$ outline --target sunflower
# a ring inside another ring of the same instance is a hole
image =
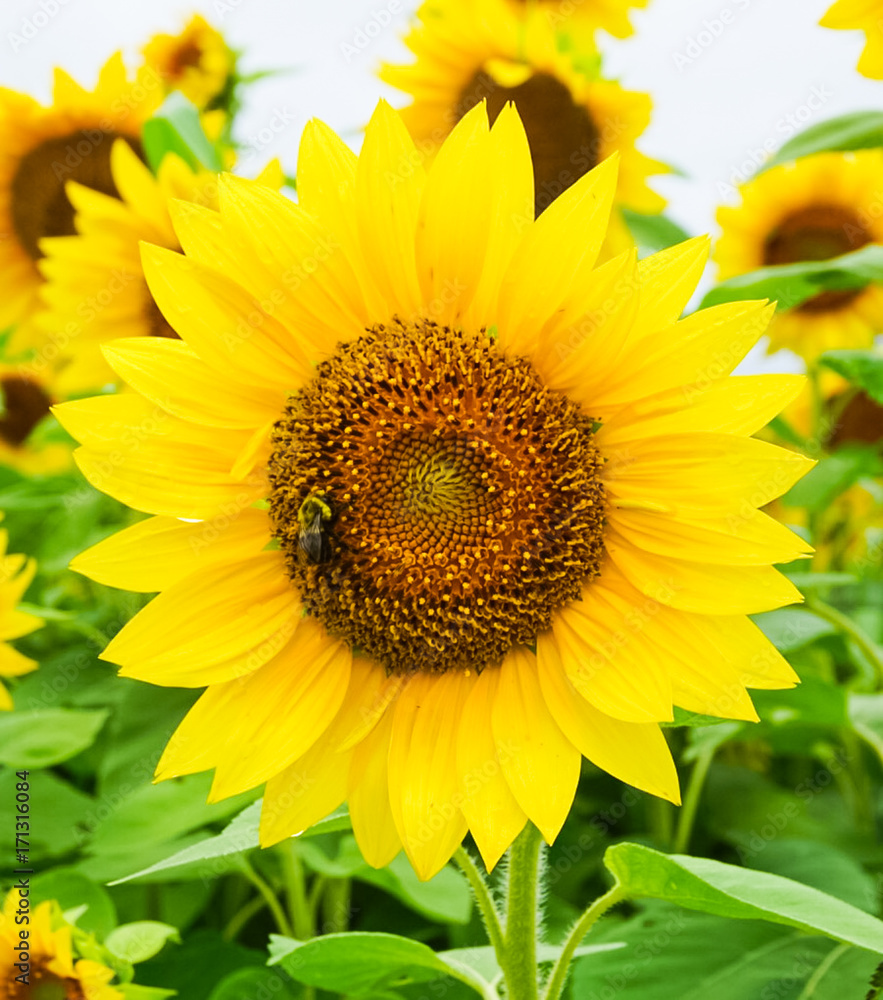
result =
[[[31,633],[42,626],[41,620],[16,608],[34,576],[36,569],[35,561],[20,554],[7,554],[8,536],[6,530],[0,530],[0,678],[17,677],[37,669],[38,663],[26,657],[10,645],[10,641]],[[9,710],[13,708],[12,697],[0,681],[0,710]]]
[[[403,847],[422,879],[444,866],[468,828],[491,867],[529,818],[553,841],[573,801],[582,757],[649,793],[678,802],[678,778],[658,721],[672,719],[672,703],[707,714],[756,719],[746,688],[791,686],[797,677],[745,615],[801,600],[797,590],[770,565],[804,555],[805,543],[755,509],[791,486],[812,462],[749,437],[801,388],[796,376],[725,377],[764,329],[771,309],[761,303],[731,303],[676,321],[703,269],[707,242],[697,239],[638,263],[633,250],[594,270],[616,186],[614,159],[581,177],[534,222],[530,152],[516,109],[504,107],[491,130],[483,104],[466,113],[427,169],[400,118],[381,102],[357,157],[321,122],[306,127],[298,162],[299,206],[253,181],[222,177],[219,214],[181,202],[173,213],[185,255],[145,246],[145,273],[160,310],[182,339],[140,338],[105,347],[109,362],[135,392],[62,404],[59,419],[83,444],[77,462],[94,486],[153,516],[78,556],[73,568],[110,586],[161,593],[121,631],[103,653],[129,676],[165,685],[208,688],[177,729],[158,766],[158,779],[214,768],[213,800],[266,783],[260,837],[266,846],[303,830],[348,798],[355,834],[369,863],[382,867]]]
[[[821,19],[820,24],[827,28],[843,30],[862,30],[866,36],[866,44],[858,63],[857,68],[860,73],[872,79],[883,79],[883,2],[879,0],[836,0]]]
[[[168,200],[174,198],[211,208],[217,208],[218,174],[206,171],[192,171],[176,154],[165,155],[156,178],[125,142],[118,141],[111,150],[111,171],[119,196],[110,196],[73,184],[67,193],[76,210],[75,223],[78,235],[46,239],[40,245],[45,255],[39,266],[46,281],[40,293],[44,309],[36,313],[28,339],[35,343],[54,344],[58,351],[56,388],[62,396],[95,388],[116,379],[100,351],[102,343],[123,336],[177,337],[154,303],[142,273],[139,246],[140,240],[175,250],[181,249],[169,215]],[[262,180],[281,186],[282,178],[275,161],[260,175]]]
[[[633,243],[618,208],[625,207],[644,213],[658,213],[664,208],[665,200],[647,187],[647,176],[667,170],[665,165],[638,152],[634,144],[649,123],[652,103],[648,94],[628,91],[584,71],[569,54],[558,51],[555,33],[543,17],[536,16],[526,25],[512,14],[503,0],[454,0],[438,7],[426,3],[418,13],[419,21],[405,41],[417,59],[409,65],[384,65],[380,78],[412,96],[414,102],[400,112],[421,151],[434,152],[468,110],[485,99],[492,122],[509,101],[514,102],[524,123],[532,156],[535,184],[535,211],[538,216],[557,196],[604,159],[616,152],[621,159],[615,203],[603,259],[628,248]]]
[[[721,280],[769,265],[828,259],[883,240],[883,220],[879,202],[880,178],[883,174],[883,151],[870,150],[853,153],[822,152],[766,171],[742,186],[739,207],[720,207],[716,216],[723,232],[714,251]],[[883,289],[871,283],[863,289],[827,291],[814,296],[797,307],[777,315],[770,328],[770,352],[786,347],[810,360],[828,349],[871,346],[875,332],[883,328]]]
[[[649,0],[507,0],[515,15],[528,17],[533,13],[542,14],[553,29],[571,38],[574,46],[590,45],[596,29],[600,28],[621,39],[632,34],[634,29],[629,20],[629,8],[645,8]]]
[[[65,193],[65,183],[71,180],[111,195],[117,193],[110,171],[110,151],[115,138],[122,137],[140,151],[140,127],[162,98],[159,79],[145,68],[130,82],[120,55],[116,54],[103,66],[94,92],[84,90],[62,70],[56,69],[52,106],[43,107],[27,95],[0,88],[0,273],[3,277],[4,294],[0,303],[0,331],[19,322],[32,312],[41,280],[37,265],[42,254],[39,245],[42,237],[72,234],[74,210]]]
[[[0,465],[16,469],[26,475],[52,474],[71,467],[71,449],[64,444],[41,439],[54,401],[54,394],[47,379],[33,370],[31,365],[16,365],[0,364]]]
[[[226,105],[235,71],[235,58],[221,34],[200,15],[196,13],[178,35],[156,34],[142,50],[145,64],[161,77],[168,91],[179,91],[199,109]]]
[[[4,997],[8,1000],[30,1000],[34,998],[57,998],[61,1000],[123,1000],[124,993],[110,985],[115,975],[113,970],[94,960],[76,957],[71,925],[65,921],[56,902],[46,901],[31,909],[15,888],[7,894],[0,918],[0,979],[5,987]],[[20,950],[22,929],[28,931],[27,948]],[[18,914],[30,916],[27,926],[16,922]],[[28,974],[19,966],[23,964],[31,965]],[[19,978],[27,974],[28,982]]]

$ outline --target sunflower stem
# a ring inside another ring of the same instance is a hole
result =
[[[288,937],[292,937],[292,929],[287,917],[274,892],[267,882],[260,876],[248,860],[242,857],[242,869],[246,877],[261,895],[272,913],[280,934]]]
[[[304,869],[299,855],[297,842],[292,839],[280,845],[288,905],[292,930],[292,936],[299,940],[307,940],[313,937],[315,932],[313,915],[308,902]]]
[[[848,617],[830,605],[813,596],[806,596],[806,608],[833,625],[836,629],[857,646],[873,666],[877,676],[878,687],[883,686],[883,652],[871,638],[857,625]]]
[[[546,985],[542,1000],[559,1000],[563,990],[574,954],[582,940],[597,920],[613,906],[625,898],[627,893],[618,882],[606,893],[592,903],[572,928],[554,966]]]
[[[686,852],[689,848],[691,836],[701,794],[710,765],[714,756],[715,748],[711,747],[702,751],[697,757],[692,770],[682,809],[680,813],[672,849],[673,853],[680,854]]]
[[[539,862],[542,843],[541,833],[529,822],[511,846],[509,856],[507,906],[505,936],[505,959],[503,967],[509,1000],[538,1000],[538,970],[536,958],[538,930]]]
[[[344,932],[348,930],[351,904],[351,880],[347,878],[328,878],[322,897],[322,916],[323,920],[321,930],[323,934]]]
[[[478,907],[491,944],[494,949],[498,964],[503,968],[505,963],[506,945],[499,914],[488,885],[480,870],[466,850],[461,845],[452,858],[469,882],[475,896]]]

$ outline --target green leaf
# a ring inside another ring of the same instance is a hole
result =
[[[781,652],[791,652],[808,645],[822,637],[832,634],[836,631],[832,624],[809,611],[799,608],[786,608],[751,616],[754,622]]]
[[[216,171],[222,170],[223,166],[216,151],[202,129],[198,109],[178,92],[169,95],[153,117],[143,125],[142,142],[148,163],[155,174],[167,152],[177,154],[194,170],[201,168]]]
[[[65,854],[81,845],[86,838],[89,823],[96,807],[95,801],[50,771],[31,773],[29,780],[32,815],[41,817],[40,823],[32,825],[30,843],[32,853],[42,859],[57,857]],[[14,769],[3,769],[0,773],[0,802],[6,803],[14,801],[16,778]]]
[[[361,880],[374,884],[393,895],[410,908],[432,920],[453,924],[467,924],[472,911],[472,895],[464,878],[459,872],[450,867],[443,868],[436,876],[426,882],[420,882],[406,856],[401,854],[384,869],[373,869],[366,865],[355,876]]]
[[[834,371],[862,390],[876,402],[883,405],[883,355],[874,351],[860,350],[839,350],[826,352],[819,357],[819,363]]]
[[[663,728],[675,728],[679,727],[702,728],[716,726],[726,723],[727,720],[721,718],[690,712],[675,706],[673,710],[673,720],[670,722],[664,722],[660,724]]]
[[[851,856],[835,846],[807,839],[783,836],[768,843],[765,848],[751,859],[749,867],[789,878],[834,896],[862,910],[873,913],[877,910],[877,888],[875,879]]]
[[[134,964],[146,961],[159,953],[168,941],[180,943],[181,939],[177,928],[157,921],[145,920],[122,925],[109,934],[105,939],[105,946],[115,957]]]
[[[858,577],[852,574],[843,572],[788,572],[787,575],[793,584],[803,591],[842,587],[859,583]]]
[[[442,951],[437,954],[444,961],[457,967],[470,969],[486,982],[492,982],[501,972],[493,947],[488,945]],[[574,953],[574,958],[620,950],[627,945],[620,940],[579,946]],[[537,963],[544,964],[555,962],[563,949],[559,945],[537,944]]]
[[[298,1000],[305,995],[302,986],[292,983],[287,976],[271,969],[263,968],[246,968],[237,970],[226,977],[216,985],[209,996],[209,1000],[256,1000],[262,998],[277,1000]]]
[[[207,838],[176,852],[162,860],[134,873],[118,879],[110,884],[119,884],[173,870],[176,877],[202,878],[216,876],[237,868],[236,864],[224,865],[219,859],[237,856],[260,847],[259,825],[262,800],[257,800],[240,812],[220,834]],[[300,835],[313,836],[351,828],[348,811],[342,807]]]
[[[56,708],[3,713],[0,717],[0,763],[11,767],[42,768],[55,765],[75,756],[92,745],[108,715],[107,711],[86,711]]]
[[[131,983],[122,985],[114,984],[113,989],[117,990],[122,994],[123,1000],[165,1000],[170,997],[176,996],[176,991],[158,987],[147,986]]]
[[[762,919],[812,933],[822,934],[839,941],[878,953],[883,953],[883,922],[825,893],[785,878],[707,859],[664,854],[637,844],[619,844],[607,849],[604,861],[630,898],[655,898],[671,901],[690,909],[737,919]]]
[[[834,500],[864,476],[880,474],[882,461],[874,447],[851,444],[841,448],[833,454],[824,457],[797,483],[782,497],[782,503],[788,506],[803,507],[813,512],[820,512],[829,507]]]
[[[848,697],[848,714],[852,725],[855,730],[872,748],[883,763],[883,694],[868,694],[850,693]]]
[[[114,904],[106,890],[71,868],[58,868],[33,876],[31,883],[32,903],[36,904],[48,900],[56,900],[64,912],[86,907],[76,921],[77,926],[87,931],[93,932],[100,938],[106,937],[116,925],[117,919]]]
[[[770,266],[732,277],[715,285],[703,298],[699,308],[735,301],[765,299],[776,302],[780,310],[793,308],[825,290],[858,290],[871,283],[883,281],[883,246],[869,245],[850,253],[824,260]]]
[[[883,143],[883,113],[874,111],[859,111],[836,117],[809,127],[783,145],[774,156],[763,164],[761,172],[783,163],[822,151],[845,151],[881,147]]]
[[[592,931],[592,937],[613,936],[627,942],[627,950],[598,955],[575,963],[572,979],[572,997],[600,1000],[711,1000],[839,1000],[862,997],[877,958],[868,952],[757,921],[733,921],[653,901],[638,915],[624,922],[609,919]],[[839,982],[839,993],[829,992]],[[811,985],[815,992],[800,992]]]
[[[384,987],[429,981],[444,976],[451,976],[467,982],[470,975],[461,968],[447,963],[428,946],[412,939],[381,933],[351,932],[327,935],[304,942],[277,936],[271,937],[270,964],[280,963],[287,973],[300,982],[334,992],[357,994]]]
[[[627,208],[622,208],[622,213],[627,226],[636,244],[651,253],[657,252],[689,239],[689,234],[681,227],[666,216],[661,214],[647,214],[636,212]]]

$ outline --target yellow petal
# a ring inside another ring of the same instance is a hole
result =
[[[466,833],[467,825],[460,809],[456,767],[456,744],[463,704],[476,678],[460,671],[453,670],[440,675],[415,674],[396,701],[389,752],[389,787],[392,812],[400,838],[419,878],[427,881],[446,864]]]
[[[381,868],[389,864],[403,847],[394,821],[390,803],[388,758],[394,711],[389,710],[352,753],[352,763],[349,775],[347,796],[354,832],[363,857],[372,867]]]
[[[266,511],[248,507],[240,509],[234,506],[228,512],[210,520],[190,523],[167,517],[149,518],[113,535],[77,556],[70,564],[70,568],[102,584],[132,591],[150,593],[163,590],[205,565],[238,562],[264,550],[271,539],[271,525]]]
[[[464,706],[457,747],[457,766],[462,796],[461,807],[488,871],[493,868],[527,822],[527,817],[517,802],[504,776],[492,733],[491,720],[499,676],[498,669],[486,669],[478,679]]]
[[[102,658],[122,665],[121,675],[172,686],[196,687],[231,680],[256,670],[280,651],[289,641],[301,618],[300,600],[286,573],[284,554],[271,550],[233,564],[205,567],[166,589],[124,627],[101,654]]]
[[[611,157],[578,180],[555,200],[525,232],[503,281],[498,308],[498,337],[501,348],[514,353],[529,354],[536,348],[537,333],[547,319],[554,315],[568,296],[586,280],[590,274],[607,230],[607,223],[615,191],[618,157]]]
[[[289,836],[296,835],[326,816],[338,806],[346,796],[348,777],[353,765],[354,753],[352,749],[345,751],[338,750],[343,734],[355,725],[365,703],[365,691],[376,689],[378,681],[371,674],[383,674],[382,668],[363,657],[355,657],[352,661],[350,679],[343,702],[333,721],[305,754],[268,782],[262,811],[260,835],[262,845],[267,846]]]
[[[554,645],[547,645],[538,650],[538,671],[541,691],[550,712],[565,735],[583,755],[598,767],[630,785],[678,804],[680,800],[677,772],[665,739],[657,725],[652,723],[637,724],[615,719],[600,712],[572,686],[560,661],[556,655]]]
[[[517,646],[507,654],[501,667],[491,715],[493,737],[505,778],[519,806],[541,831],[548,844],[555,840],[572,805],[580,772],[580,753],[561,731],[543,699],[538,680],[536,658],[529,650]]]
[[[645,334],[661,330],[677,320],[693,294],[707,262],[710,248],[710,239],[706,236],[699,236],[661,251],[642,260],[638,266],[641,286],[640,307],[637,325]]]

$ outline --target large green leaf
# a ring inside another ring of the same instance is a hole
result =
[[[47,708],[30,711],[16,711],[0,714],[0,763],[15,768],[42,768],[52,766],[72,758],[93,744],[107,716],[107,711],[87,711],[59,708]]]
[[[304,996],[304,986],[292,983],[288,976],[276,970],[264,968],[246,968],[237,970],[224,978],[211,992],[208,1000],[257,1000],[262,997],[271,1000],[297,1000]]]
[[[879,147],[883,146],[883,112],[871,111],[859,111],[836,117],[809,127],[784,144],[775,155],[763,164],[762,171],[780,164],[822,151],[845,151]]]
[[[304,942],[274,935],[270,950],[271,964],[280,963],[287,973],[300,982],[327,990],[357,995],[387,987],[428,981],[446,976],[453,977],[474,986],[478,992],[487,984],[473,972],[456,962],[448,963],[426,945],[412,939],[381,933],[350,932],[342,934],[331,934]]]
[[[883,281],[883,246],[869,245],[852,252],[826,260],[769,266],[727,279],[714,286],[703,298],[700,308],[733,301],[765,299],[777,302],[779,309],[790,309],[825,290],[851,290],[863,288],[870,283]]]
[[[572,997],[602,1000],[743,1000],[823,1000],[862,998],[878,958],[868,952],[758,921],[735,921],[654,902],[638,915],[626,921],[609,920],[591,933],[600,939],[611,936],[626,942],[627,950],[592,956],[575,964],[572,981]]]
[[[264,967],[266,963],[266,952],[244,947],[235,942],[224,940],[218,932],[199,930],[187,935],[180,946],[164,949],[157,956],[138,966],[137,977],[139,982],[152,986],[159,986],[177,991],[179,1000],[207,1000],[214,988],[233,972],[244,967]],[[258,1000],[260,994],[256,994],[252,1000]]]
[[[789,506],[804,507],[813,512],[823,511],[840,495],[864,477],[878,475],[883,467],[876,449],[871,446],[851,444],[841,448],[833,454],[824,457],[797,483],[782,497],[782,502]]]
[[[671,901],[685,907],[720,916],[741,919],[762,919],[812,933],[821,934],[850,945],[883,954],[883,922],[840,900],[807,886],[782,877],[702,858],[663,854],[637,844],[620,844],[609,848],[605,854],[605,863],[630,898],[653,898]]]
[[[834,625],[803,608],[786,608],[754,615],[752,619],[781,652],[792,652],[812,643],[817,639],[835,632]]]
[[[851,383],[862,390],[879,404],[883,405],[883,354],[865,350],[839,350],[828,352],[820,356],[819,362],[844,377]]]

